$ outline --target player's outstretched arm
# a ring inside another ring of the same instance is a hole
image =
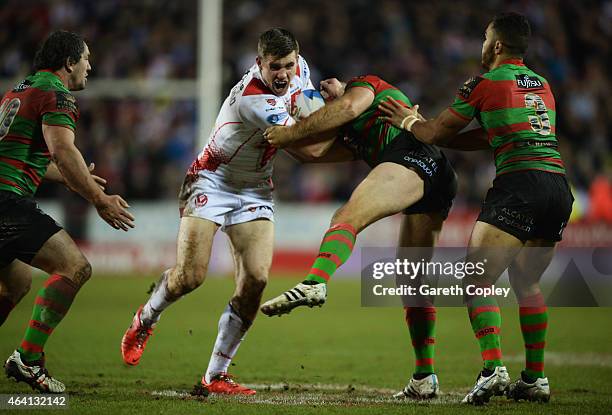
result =
[[[343,138],[338,138],[334,135],[323,141],[318,140],[317,137],[309,138],[299,141],[298,143],[284,149],[297,160],[302,163],[327,163],[352,161],[356,160],[356,156],[343,142]]]
[[[106,195],[100,188],[92,176],[80,152],[76,147],[74,143],[75,136],[73,131],[67,128],[59,126],[52,126],[43,124],[43,135],[51,154],[53,160],[64,179],[67,186],[78,193],[95,206],[101,218],[114,228],[126,231],[134,226],[134,217],[126,210],[129,206],[119,195]]]
[[[368,108],[372,103],[374,98],[374,94],[371,90],[364,88],[351,88],[341,97],[331,102],[304,119],[288,127],[270,127],[264,133],[264,137],[275,147],[282,148],[287,146],[296,141],[340,127],[356,118]]]
[[[66,180],[62,175],[57,166],[54,162],[51,162],[48,167],[43,179],[48,181],[52,181],[63,184],[67,186]],[[103,178],[92,173],[95,167],[95,163],[89,163],[88,169],[92,177],[103,192],[107,181]],[[70,190],[76,191],[72,189]]]
[[[448,109],[445,110],[435,118],[428,120],[423,119],[418,112],[418,106],[411,108],[406,108],[393,98],[389,98],[388,100],[381,103],[378,108],[387,116],[382,118],[399,128],[405,129],[413,134],[418,140],[427,144],[436,144],[447,143],[469,124],[471,120],[462,118],[456,115]]]

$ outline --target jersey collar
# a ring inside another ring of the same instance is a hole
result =
[[[62,80],[61,79],[53,70],[49,69],[41,69],[36,72],[37,73],[43,73],[48,76],[51,76],[63,84]]]
[[[510,59],[506,59],[501,62],[500,62],[499,66],[504,65],[510,65],[525,66],[525,65],[522,58],[508,58]]]

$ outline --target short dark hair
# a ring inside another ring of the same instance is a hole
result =
[[[83,38],[78,34],[62,30],[58,30],[50,34],[35,54],[33,67],[34,71],[45,69],[57,70],[63,67],[66,63],[66,59],[69,59],[71,63],[77,63],[81,58],[82,53],[84,52],[85,46]]]
[[[260,35],[258,43],[258,55],[262,58],[269,55],[275,57],[283,57],[294,51],[299,54],[299,44],[293,34],[287,30],[282,28],[273,28],[266,31]]]
[[[520,14],[512,12],[502,13],[495,16],[492,22],[492,28],[495,32],[498,38],[507,49],[510,54],[523,56],[527,52],[529,38],[531,34],[531,29],[528,21],[526,17]]]

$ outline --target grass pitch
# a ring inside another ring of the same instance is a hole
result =
[[[441,384],[442,397],[428,403],[391,400],[390,395],[404,386],[413,371],[413,356],[402,310],[397,308],[360,308],[360,281],[332,280],[327,304],[322,309],[297,309],[287,316],[271,318],[260,315],[242,345],[231,369],[240,382],[255,387],[259,393],[253,397],[233,398],[214,396],[194,399],[189,393],[206,368],[216,333],[218,317],[234,289],[230,278],[210,278],[203,286],[168,309],[150,341],[139,367],[127,367],[122,362],[119,348],[120,340],[136,309],[148,297],[146,292],[156,277],[104,277],[97,274],[82,290],[69,313],[47,344],[46,352],[49,371],[66,383],[70,396],[70,409],[61,413],[96,414],[142,413],[213,414],[311,414],[334,413],[369,414],[408,414],[426,411],[431,414],[469,413],[490,414],[599,414],[612,412],[612,331],[610,327],[612,309],[551,309],[546,368],[553,394],[550,404],[518,403],[495,397],[489,405],[479,408],[462,406],[458,403],[473,383],[480,368],[479,352],[464,308],[439,308],[438,316],[436,365]],[[30,315],[34,295],[44,280],[37,277],[30,293],[13,312],[0,331],[0,357],[8,356],[19,343]],[[504,359],[512,377],[517,377],[523,365],[523,350],[516,309],[504,309],[503,338]],[[265,300],[294,285],[298,280],[273,278],[264,295]],[[2,377],[0,381],[0,393],[32,393],[27,385],[13,383]]]

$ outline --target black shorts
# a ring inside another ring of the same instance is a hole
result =
[[[403,214],[439,213],[446,219],[457,191],[457,177],[454,170],[443,153],[436,147],[419,142],[411,133],[406,132],[394,139],[385,149],[379,158],[379,163],[388,162],[399,164],[415,171],[424,180],[424,195],[419,201],[404,210]]]
[[[36,202],[31,197],[24,197],[10,192],[0,191],[0,267],[7,266],[16,259],[29,264],[40,249],[49,238],[62,229],[52,218],[40,210]]]
[[[488,190],[478,221],[486,222],[514,236],[524,242],[528,240],[541,239],[552,241],[561,241],[562,233],[569,219],[574,199],[567,181],[564,175],[536,170],[527,170],[503,174],[495,179],[492,188]]]

